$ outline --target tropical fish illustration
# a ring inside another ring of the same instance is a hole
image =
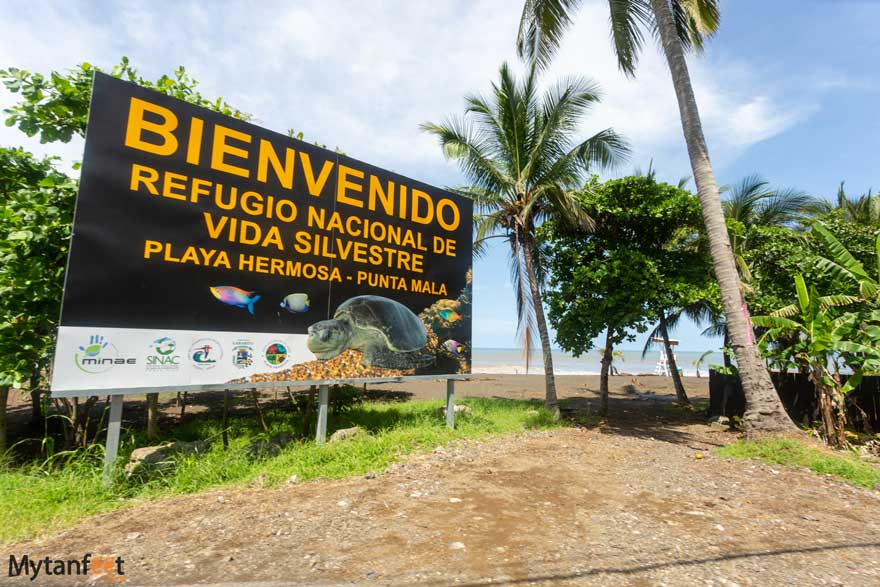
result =
[[[254,304],[261,299],[260,295],[252,291],[247,291],[237,287],[229,286],[217,286],[209,288],[214,297],[223,303],[240,308],[247,308],[252,316],[254,313]]]
[[[439,311],[439,315],[447,322],[454,322],[459,320],[463,317],[461,315],[453,310],[448,309],[444,309]]]
[[[463,343],[450,339],[444,342],[442,346],[451,353],[456,356],[461,356],[464,347]]]
[[[303,313],[308,311],[310,306],[310,302],[308,294],[300,293],[293,293],[285,297],[279,306],[291,313]]]

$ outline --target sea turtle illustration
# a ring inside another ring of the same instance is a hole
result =
[[[427,344],[426,328],[420,319],[404,305],[388,298],[372,295],[361,295],[349,299],[339,305],[332,319],[318,322],[309,327],[307,343],[309,350],[322,360],[331,359],[347,349],[353,349],[363,352],[363,365],[386,368],[407,369],[427,364],[432,356],[418,352]]]

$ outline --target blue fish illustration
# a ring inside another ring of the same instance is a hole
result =
[[[300,293],[295,293],[287,295],[280,304],[280,307],[292,313],[303,313],[308,311],[310,306],[310,302],[308,294]]]

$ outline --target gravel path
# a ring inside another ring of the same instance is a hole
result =
[[[569,429],[550,432],[533,432],[491,441],[458,443],[399,463],[384,474],[339,481],[319,481],[273,489],[227,490],[154,502],[86,520],[76,528],[47,539],[12,546],[9,551],[56,558],[81,556],[84,552],[121,554],[125,558],[127,585],[488,585],[718,586],[830,585],[876,587],[880,584],[880,491],[856,489],[812,473],[714,457],[709,450],[736,438],[730,433],[694,423],[671,424],[661,414],[631,422],[620,408],[620,419],[599,430]],[[4,572],[0,585],[68,585],[54,580],[7,579]]]

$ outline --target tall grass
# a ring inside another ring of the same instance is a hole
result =
[[[768,438],[753,440],[741,440],[715,450],[716,454],[726,457],[739,458],[757,458],[769,464],[808,468],[817,473],[831,475],[849,484],[862,487],[873,488],[880,486],[880,467],[861,460],[858,456],[844,452],[834,453],[825,448],[811,445],[804,441],[791,438]]]
[[[220,421],[198,417],[173,430],[166,440],[208,439],[211,444],[206,454],[180,456],[173,470],[129,479],[119,470],[111,489],[104,488],[101,481],[102,463],[100,447],[67,457],[60,468],[36,463],[20,467],[0,466],[0,542],[9,542],[50,533],[69,526],[87,516],[128,506],[141,500],[192,493],[218,487],[246,485],[258,477],[269,487],[285,482],[293,475],[304,481],[320,478],[331,479],[382,471],[405,455],[434,448],[459,438],[480,438],[535,428],[547,428],[559,425],[537,402],[485,399],[464,400],[473,413],[456,417],[456,430],[448,429],[440,412],[441,402],[432,401],[386,404],[360,404],[330,418],[331,430],[359,426],[369,432],[346,441],[318,446],[311,439],[294,441],[274,456],[254,456],[248,446],[284,432],[302,436],[302,417],[299,413],[266,411],[266,418],[270,431],[265,433],[254,418],[235,418],[230,421],[228,450],[222,447]],[[136,447],[145,444],[140,434],[128,433],[120,450],[124,460]]]

